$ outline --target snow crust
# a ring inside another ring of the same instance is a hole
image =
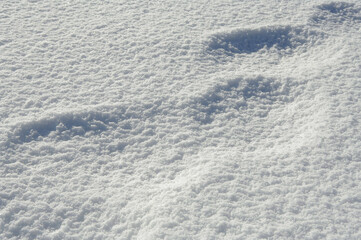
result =
[[[43,1],[37,0],[19,1],[3,0],[0,4],[0,239],[361,239],[361,73],[361,4],[357,1],[338,2],[324,1],[204,1]]]

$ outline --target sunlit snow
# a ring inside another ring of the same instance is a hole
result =
[[[84,0],[78,1],[2,0],[0,7],[0,239],[294,239],[361,239],[361,52],[361,3],[355,0],[344,2],[322,0],[306,1],[235,1],[231,0],[153,1]]]

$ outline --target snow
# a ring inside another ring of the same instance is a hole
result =
[[[0,6],[0,239],[361,239],[361,130],[359,122],[361,118],[361,55],[361,4],[357,1],[338,2],[322,0],[312,1],[204,1],[57,1],[19,1],[3,0]]]

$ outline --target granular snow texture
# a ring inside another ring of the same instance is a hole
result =
[[[358,1],[336,2],[319,0],[307,1],[160,0],[154,1],[83,0],[79,1],[2,0],[0,7],[0,239],[361,239],[361,51],[361,6]]]

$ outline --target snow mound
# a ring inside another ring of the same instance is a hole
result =
[[[260,51],[262,49],[269,49],[273,48],[277,50],[287,50],[294,49],[308,42],[312,35],[316,35],[316,33],[300,27],[284,26],[268,26],[255,29],[238,29],[227,32],[221,32],[211,35],[207,43],[208,49],[211,53],[221,53],[229,55],[238,54],[248,54]]]

